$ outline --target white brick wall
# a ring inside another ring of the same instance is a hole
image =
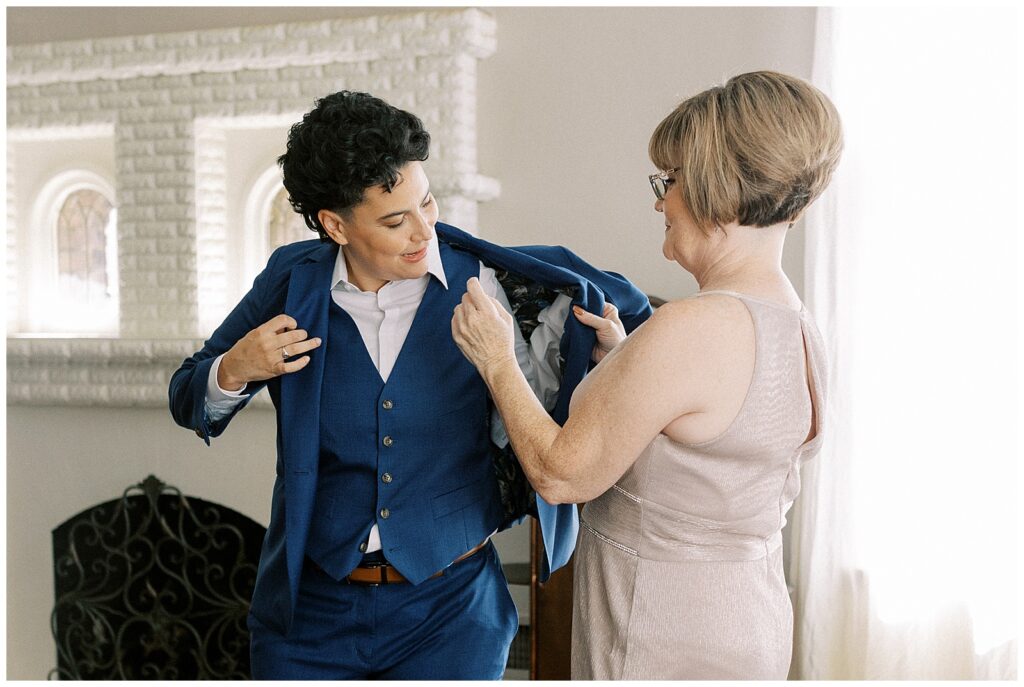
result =
[[[201,239],[197,243],[196,259],[197,269],[193,270],[201,287],[198,291],[200,326],[202,332],[211,332],[220,321],[213,321],[218,315],[222,316],[228,306],[225,299],[228,291],[226,276],[226,252],[228,248],[226,201],[225,195],[227,171],[226,166],[225,132],[223,128],[209,124],[196,126],[196,189],[202,190],[197,194],[196,209],[197,213],[196,232]]]
[[[201,122],[287,116],[293,122],[321,96],[344,88],[367,91],[421,116],[432,135],[431,177],[447,221],[474,229],[477,203],[497,196],[498,182],[478,175],[475,132],[476,62],[495,50],[495,21],[482,11],[470,9],[338,20],[14,46],[7,50],[8,128],[24,140],[34,135],[45,138],[48,130],[114,123],[122,337],[141,341],[197,338],[208,333],[227,307],[226,257],[233,241],[224,199],[223,129]],[[167,376],[120,382],[109,368],[126,349],[114,347],[104,360],[90,359],[92,340],[60,340],[58,349],[69,351],[66,358],[37,360],[34,351],[53,357],[45,339],[10,341],[8,399],[20,403],[46,402],[122,404],[118,399],[164,404]],[[13,227],[16,218],[8,216],[9,267],[8,299],[18,298]],[[8,157],[8,196],[28,190],[17,187],[18,162]]]
[[[121,80],[139,76],[166,75],[188,75],[204,71],[228,72],[243,69],[276,69],[287,66],[371,61],[399,53],[411,57],[445,54],[465,54],[482,59],[493,53],[496,45],[494,20],[488,15],[473,9],[366,18],[355,20],[330,20],[259,27],[237,28],[16,46],[8,48],[8,86],[14,86],[93,81],[97,79]]]
[[[180,365],[182,360],[203,345],[199,339],[139,340],[109,339],[11,339],[8,343],[8,402],[12,404],[49,406],[58,405],[165,406],[167,402],[167,386],[170,375]],[[264,393],[255,398],[253,404],[269,408],[269,397]]]

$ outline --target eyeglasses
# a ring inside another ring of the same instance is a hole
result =
[[[668,176],[678,171],[678,168],[673,168],[649,176],[649,180],[655,195],[658,200],[663,200],[665,195],[670,187],[675,183],[675,179]]]

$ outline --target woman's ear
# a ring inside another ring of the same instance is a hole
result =
[[[317,217],[329,237],[339,245],[345,245],[348,243],[347,234],[347,230],[344,219],[338,214],[329,210],[323,209],[318,212]]]

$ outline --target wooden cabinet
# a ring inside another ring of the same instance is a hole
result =
[[[572,609],[573,560],[550,576],[546,582],[539,583],[540,562],[543,551],[540,529],[535,521],[531,521],[531,569],[530,680],[570,680],[570,660]]]
[[[529,624],[522,625],[512,644],[509,655],[507,679],[521,679],[527,677],[532,680],[568,680],[570,676],[570,657],[572,610],[572,562],[552,575],[546,583],[539,583],[540,565],[543,548],[539,527],[532,518],[529,525],[530,561],[526,563],[505,563],[503,569],[510,585],[529,588]]]

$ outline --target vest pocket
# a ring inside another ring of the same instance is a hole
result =
[[[431,501],[431,506],[434,517],[438,519],[467,507],[482,500],[488,492],[482,486],[487,477],[449,492],[433,497]]]

